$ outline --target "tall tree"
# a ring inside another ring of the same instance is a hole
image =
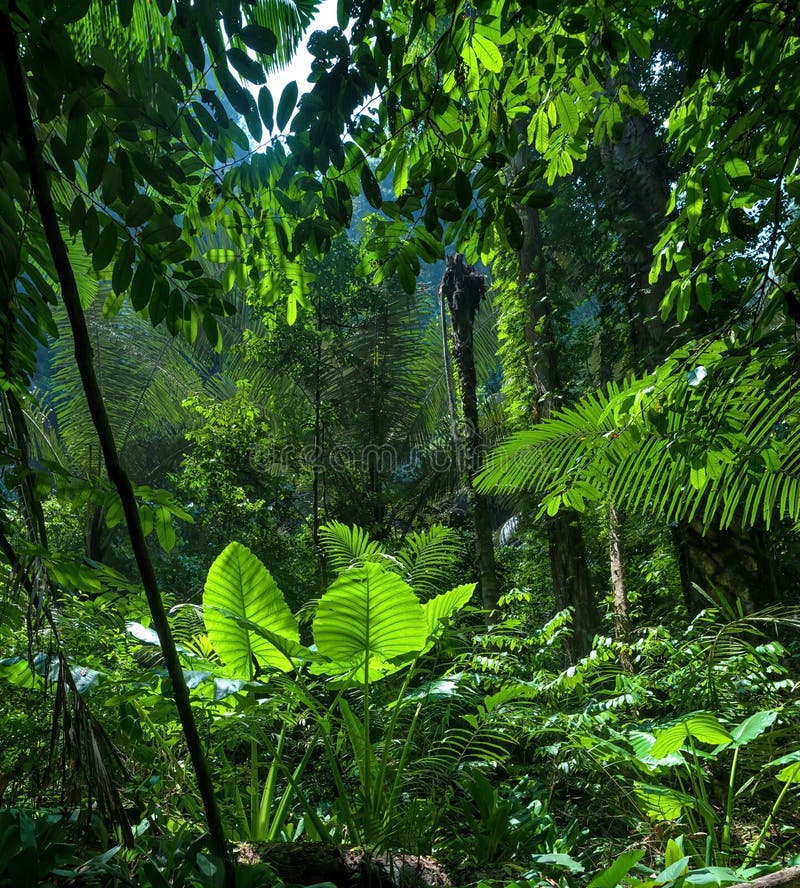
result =
[[[482,603],[489,619],[496,612],[500,596],[500,590],[495,561],[490,511],[488,497],[474,489],[473,482],[483,464],[483,446],[480,432],[477,393],[477,380],[473,342],[475,317],[486,295],[486,279],[482,274],[465,262],[463,255],[448,256],[439,291],[439,299],[448,306],[453,331],[453,357],[458,373],[464,423],[465,479],[472,506]]]

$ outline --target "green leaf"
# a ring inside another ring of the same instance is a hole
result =
[[[270,133],[274,126],[274,108],[271,93],[267,87],[263,87],[259,90],[258,99],[258,109],[265,128]]]
[[[473,34],[471,46],[477,58],[486,69],[495,73],[499,73],[503,67],[503,61],[501,53],[495,44],[481,34],[477,32]]]
[[[130,296],[131,304],[135,310],[140,311],[145,308],[149,301],[152,292],[154,281],[154,275],[149,262],[141,261],[133,276],[131,287]]]
[[[644,849],[633,849],[623,853],[616,859],[612,865],[605,870],[594,877],[588,884],[587,888],[617,888],[617,885],[627,876],[631,869],[641,858],[645,854]]]
[[[127,290],[133,276],[133,260],[135,252],[135,248],[132,241],[126,240],[123,244],[111,275],[111,287],[118,296]]]
[[[695,281],[695,292],[698,303],[706,312],[710,307],[713,300],[712,290],[708,275],[704,273],[699,273]]]
[[[569,855],[564,853],[549,853],[547,854],[535,854],[530,857],[530,860],[545,867],[554,867],[567,870],[574,873],[581,873],[585,870],[584,866]]]
[[[92,256],[92,264],[95,271],[99,273],[110,264],[115,254],[118,242],[116,223],[110,220],[99,236],[98,242]]]
[[[360,176],[361,182],[365,197],[373,208],[378,209],[381,207],[383,201],[380,186],[372,170],[367,162],[364,162],[361,167]]]
[[[730,734],[719,721],[716,717],[708,713],[697,713],[682,720],[674,725],[655,731],[655,742],[650,752],[653,758],[660,759],[679,750],[690,737],[702,743],[720,744],[729,742],[732,738]]]
[[[260,63],[250,57],[241,49],[234,47],[227,51],[228,60],[242,77],[254,84],[262,84],[266,82],[266,76]]]
[[[95,134],[92,140],[89,155],[86,178],[88,191],[95,191],[101,183],[105,167],[108,161],[109,149],[108,135],[104,127],[101,127]]]
[[[155,526],[157,538],[161,547],[164,551],[169,552],[173,549],[176,541],[176,536],[172,521],[172,517],[169,510],[162,506],[155,510]]]
[[[775,721],[779,711],[774,710],[759,711],[746,719],[731,730],[732,743],[731,744],[734,748],[745,745],[763,734]]]
[[[270,29],[257,24],[251,24],[243,28],[237,35],[248,47],[259,53],[267,55],[272,55],[276,52],[277,46],[277,38],[274,32]]]
[[[748,184],[752,177],[751,171],[747,163],[742,158],[734,157],[725,161],[723,168],[726,174],[729,178],[732,184],[739,186]]]
[[[668,866],[660,873],[656,876],[654,881],[656,885],[659,885],[674,881],[687,873],[690,859],[688,856],[684,856]]]
[[[295,81],[291,81],[285,87],[282,92],[278,105],[276,117],[277,126],[279,130],[283,130],[287,125],[296,105],[298,96],[298,88]]]
[[[352,681],[362,685],[368,668],[371,681],[389,674],[400,668],[392,660],[421,652],[427,640],[427,622],[421,605],[410,587],[396,574],[374,562],[342,572],[321,598],[313,623],[313,636],[319,653],[332,661],[325,670],[330,674],[352,673]]]
[[[132,201],[125,214],[125,221],[128,226],[132,228],[136,228],[140,226],[150,219],[155,209],[155,204],[151,198],[142,194],[138,194]]]
[[[476,588],[476,583],[461,585],[442,593],[422,604],[428,635],[433,635],[439,631],[442,622],[447,620],[470,601]]]
[[[576,134],[579,128],[580,120],[577,107],[571,95],[562,91],[557,94],[554,101],[559,122],[570,135]]]
[[[297,623],[270,573],[253,553],[240,543],[234,542],[227,546],[212,564],[207,577],[203,595],[204,619],[209,638],[219,656],[232,671],[239,676],[251,677],[254,659],[262,667],[270,666],[286,672],[293,668],[292,662],[264,637],[239,624],[228,614],[240,617],[293,642],[299,642],[299,631]]]
[[[205,258],[212,262],[221,264],[235,261],[236,257],[236,253],[231,249],[215,248],[207,251],[204,255]]]
[[[690,229],[694,229],[702,215],[704,199],[704,191],[701,182],[694,178],[690,178],[686,184],[685,193],[686,211]]]

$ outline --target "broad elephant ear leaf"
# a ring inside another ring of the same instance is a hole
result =
[[[344,571],[333,583],[320,601],[313,624],[313,633],[318,652],[330,662],[312,666],[312,671],[335,675],[347,674],[354,683],[363,684],[366,676],[372,681],[392,673],[423,650],[428,636],[426,619],[422,606],[409,586],[396,574],[375,563],[368,563],[360,567]]]
[[[442,622],[447,620],[468,603],[475,592],[476,583],[460,585],[440,594],[426,602],[422,606],[426,621],[427,634],[433,638],[439,635]]]
[[[227,666],[239,676],[252,677],[255,662],[262,667],[271,667],[286,671],[293,669],[293,663],[262,635],[248,627],[243,621],[247,621],[270,632],[295,642],[300,642],[298,625],[274,579],[258,558],[242,544],[234,542],[226,547],[213,563],[208,573],[203,596],[204,620],[209,638],[216,652]]]

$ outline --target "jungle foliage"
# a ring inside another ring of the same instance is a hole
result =
[[[798,864],[799,496],[796,323],[800,323],[800,10],[793,2],[511,2],[507,0],[337,0],[335,28],[313,31],[318,0],[0,0],[0,683],[0,884],[187,886],[414,884],[583,888],[682,888],[736,884]],[[306,40],[312,61],[307,80],[274,90],[272,76]]]

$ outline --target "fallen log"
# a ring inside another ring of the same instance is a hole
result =
[[[800,866],[794,866],[765,875],[746,883],[738,883],[728,888],[800,888]]]
[[[451,888],[452,883],[442,866],[430,857],[397,853],[378,853],[359,848],[347,849],[316,842],[289,842],[267,843],[248,842],[238,845],[236,853],[236,862],[240,864],[253,864],[266,863],[287,885],[306,886],[329,882],[340,888]]]

